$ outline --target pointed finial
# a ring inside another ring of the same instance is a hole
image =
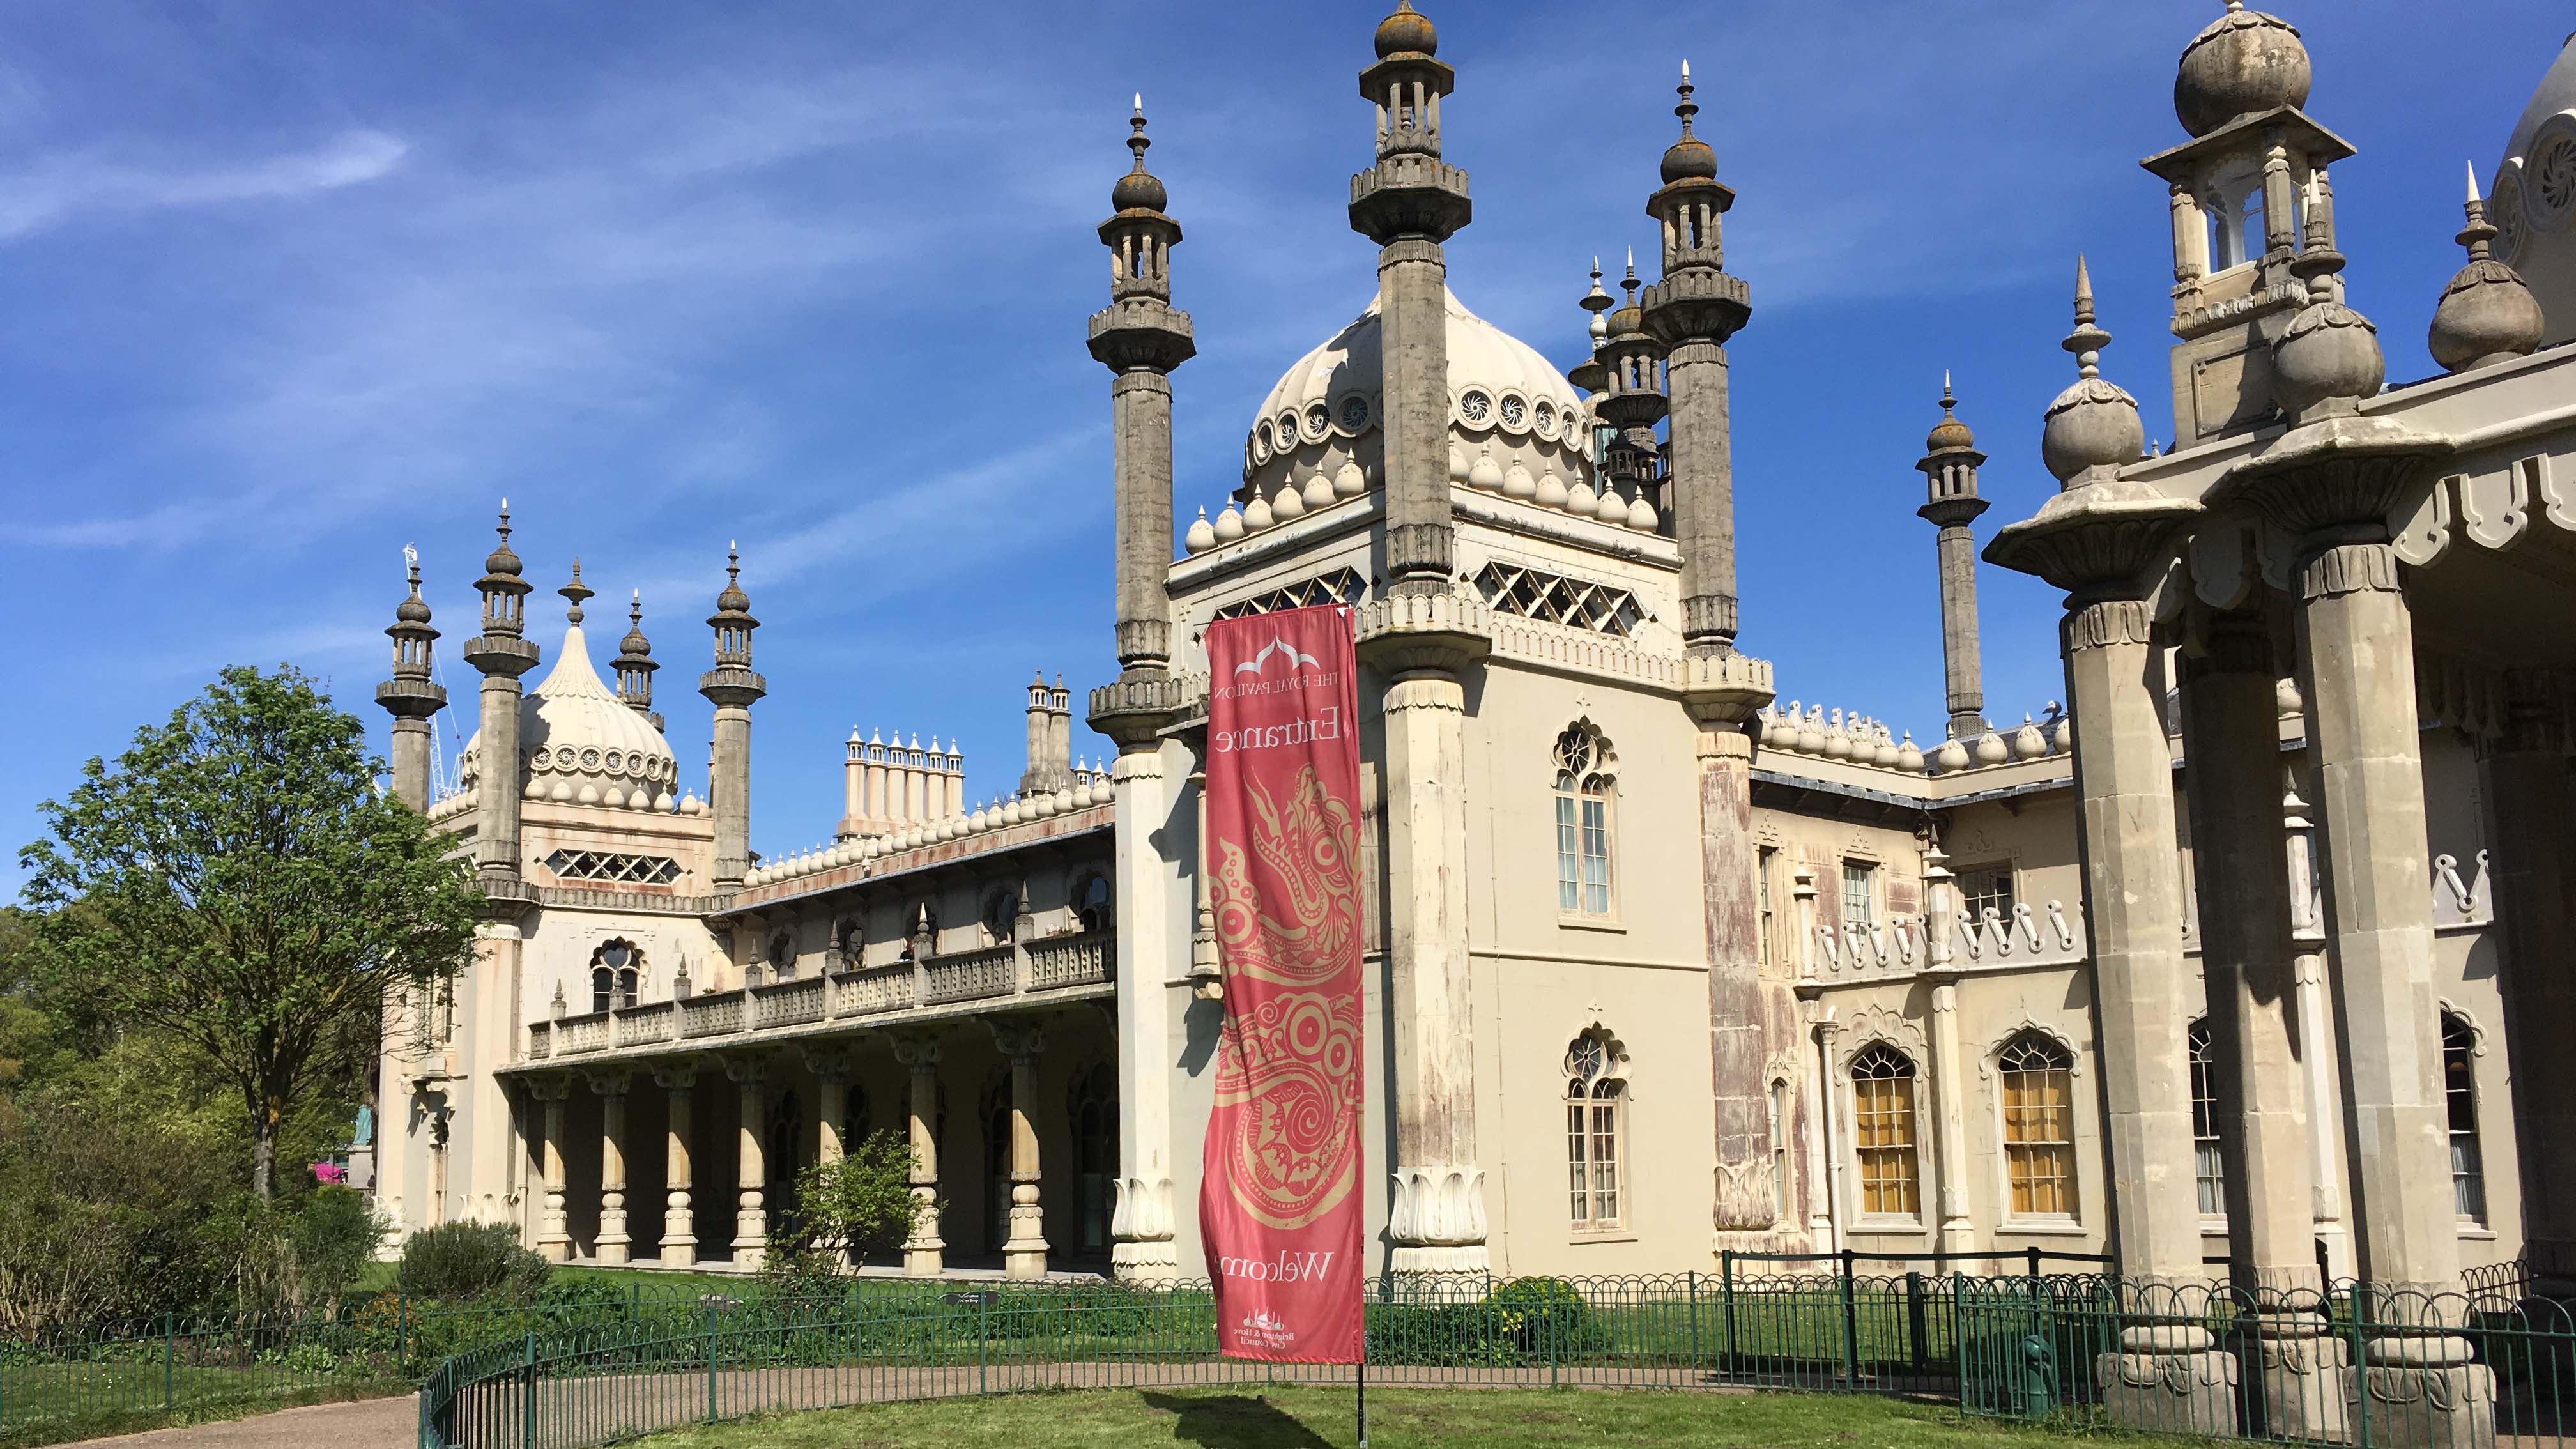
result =
[[[505,543],[511,532],[509,503],[505,495],[501,500],[497,530]]]
[[[2079,376],[2088,379],[2098,377],[2099,350],[2111,340],[2108,333],[2095,324],[2095,300],[2086,257],[2079,253],[2077,282],[2074,303],[2075,326],[2062,343],[2064,349],[2076,355],[2079,366]]]
[[[1133,156],[1132,172],[1140,174],[1145,171],[1145,154],[1151,143],[1146,133],[1147,120],[1141,104],[1141,92],[1136,92],[1134,99],[1134,107],[1131,117],[1131,135],[1126,143]]]
[[[580,563],[577,556],[573,562],[571,581],[556,592],[570,601],[567,615],[568,623],[578,626],[584,618],[582,603],[595,593],[581,581]]]
[[[1946,416],[1953,412],[1955,403],[1950,369],[1944,368],[1943,391],[1940,403]]]
[[[415,546],[408,543],[404,547],[403,552],[406,563],[407,577],[412,597],[419,597],[420,579],[419,555]]]
[[[1693,119],[1699,108],[1693,99],[1694,89],[1690,76],[1689,66],[1686,58],[1681,64],[1681,77],[1677,90],[1680,99],[1675,108],[1675,114],[1680,118],[1682,139],[1686,140],[1693,139]]]
[[[2464,208],[2466,225],[2455,237],[2456,242],[2466,248],[2472,261],[2491,260],[2491,242],[2500,230],[2487,221],[2474,162],[2467,166],[2467,187]]]

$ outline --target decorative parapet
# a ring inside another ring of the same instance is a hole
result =
[[[745,890],[725,901],[728,909],[738,910],[793,895],[929,865],[958,855],[1011,848],[1038,839],[1109,821],[1070,818],[1112,804],[1114,784],[1105,773],[1086,776],[1070,787],[1013,799],[937,821],[919,824],[893,835],[851,839],[761,864],[749,873]],[[966,840],[978,842],[965,851],[938,853],[939,847]],[[1050,828],[1013,833],[1017,827],[1041,824]]]
[[[1109,982],[1113,964],[1112,935],[1101,932],[1076,932],[1029,942],[1025,948],[1029,967],[1029,989],[1040,990]]]
[[[1967,740],[1949,739],[1928,752],[1911,741],[1910,731],[1899,741],[1883,723],[1861,713],[1792,701],[1786,707],[1762,710],[1761,746],[1772,753],[1830,760],[1917,777],[1951,775],[2043,758],[2072,756],[2073,742],[2071,719],[2052,705],[2046,720],[2033,720],[2028,714],[2018,729],[1994,730]]]
[[[1017,983],[1017,950],[1007,943],[996,947],[928,957],[922,966],[921,993],[924,1004],[944,1003],[1011,994]]]
[[[1979,917],[1960,910],[1939,922],[1915,915],[1865,929],[1821,921],[1815,928],[1815,945],[1805,973],[1811,985],[1910,976],[1930,967],[1934,955],[1927,931],[1947,931],[1948,970],[1969,970],[2071,965],[2084,961],[2089,954],[2081,913],[2052,898],[2035,910],[2028,902],[2016,903],[2009,917],[1989,906]]]
[[[1456,671],[1492,652],[1492,609],[1476,596],[1453,589],[1441,592],[1385,596],[1366,601],[1355,610],[1358,650],[1373,666],[1389,673],[1419,670]]]
[[[1661,690],[1678,691],[1683,681],[1685,661],[1676,655],[1655,653],[1620,640],[1562,625],[1538,624],[1507,619],[1495,621],[1492,634],[1492,654],[1545,669],[1578,673],[1640,683]]]

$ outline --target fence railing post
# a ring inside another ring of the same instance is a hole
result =
[[[521,1432],[522,1449],[535,1449],[537,1442],[537,1423],[538,1407],[536,1333],[531,1329],[525,1336],[524,1381]]]
[[[987,1393],[987,1366],[991,1291],[977,1293],[978,1313],[978,1395]]]
[[[2350,1293],[2351,1313],[2351,1337],[2350,1360],[2352,1371],[2360,1381],[2360,1391],[2353,1396],[2357,1418],[2354,1443],[2361,1449],[2370,1449],[2373,1441],[2369,1405],[2372,1396],[2369,1391],[2366,1324],[2371,1296],[2367,1283],[2356,1281]]]
[[[1699,1303],[1697,1289],[1697,1277],[1695,1269],[1688,1272],[1688,1303],[1690,1338],[1690,1360],[1694,1371],[1702,1367],[1702,1354],[1700,1338]]]
[[[1968,1304],[1965,1273],[1954,1270],[1951,1276],[1952,1318],[1951,1326],[1953,1367],[1963,1413],[1972,1411],[1972,1387],[1970,1377],[1969,1325],[1970,1313]]]
[[[174,1313],[164,1312],[164,1406],[165,1412],[173,1407],[174,1401],[175,1319]]]
[[[1848,1381],[1856,1387],[1860,1374],[1860,1363],[1854,1283],[1856,1250],[1845,1248],[1840,1253],[1840,1291],[1843,1322],[1846,1371]]]
[[[1923,1293],[1923,1278],[1920,1272],[1909,1270],[1907,1276],[1908,1331],[1910,1351],[1909,1358],[1912,1369],[1919,1374],[1927,1367],[1925,1340],[1928,1325]]]
[[[1722,1362],[1724,1372],[1731,1375],[1737,1372],[1739,1361],[1738,1327],[1735,1276],[1735,1251],[1726,1249],[1722,1254],[1722,1291],[1725,1326],[1725,1344]]]
[[[717,1356],[716,1309],[710,1304],[701,1307],[707,1366],[705,1390],[705,1421],[713,1424],[718,1418]]]

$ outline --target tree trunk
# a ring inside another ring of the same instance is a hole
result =
[[[276,1114],[268,1109],[254,1114],[253,1171],[252,1187],[255,1194],[264,1202],[273,1198],[273,1175],[277,1127]]]

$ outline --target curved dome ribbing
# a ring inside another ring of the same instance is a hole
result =
[[[632,802],[640,790],[647,802],[671,792],[677,777],[675,756],[661,734],[602,681],[588,655],[581,627],[568,626],[551,672],[522,699],[520,710],[523,790],[561,800],[580,801],[585,787],[592,792],[592,802],[604,802],[608,791],[618,790],[622,803]],[[469,784],[481,774],[480,731],[466,745],[459,772]]]

